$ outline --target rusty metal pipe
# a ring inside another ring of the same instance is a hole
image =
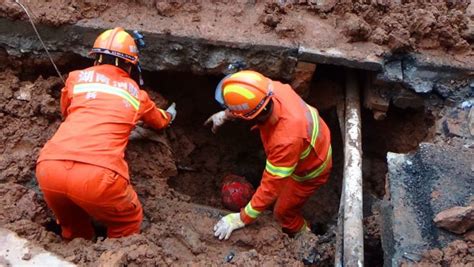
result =
[[[362,170],[362,152],[361,123],[359,87],[357,83],[357,78],[354,70],[348,70],[346,74],[345,122],[344,145],[344,162],[342,202],[341,207],[343,214],[343,225],[338,227],[342,232],[342,246],[336,247],[336,255],[335,264],[338,266],[357,266],[361,267],[364,265],[363,212]],[[342,256],[342,264],[341,257],[337,258],[337,255]]]

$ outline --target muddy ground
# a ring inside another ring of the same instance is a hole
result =
[[[423,51],[439,55],[447,52],[455,54],[472,56],[472,43],[474,39],[474,7],[468,0],[454,1],[417,1],[413,0],[395,1],[339,1],[333,0],[315,1],[309,0],[295,1],[177,1],[149,1],[145,0],[117,1],[113,4],[108,1],[72,0],[50,0],[48,1],[22,1],[30,8],[38,23],[54,25],[81,23],[92,23],[103,27],[104,23],[122,25],[143,30],[168,34],[229,41],[244,42],[250,39],[262,39],[279,40],[281,44],[296,43],[306,46],[321,48],[342,47],[349,51],[360,48],[378,53],[390,52]],[[15,19],[27,19],[14,0],[1,0],[0,16]]]
[[[230,125],[214,136],[202,124],[206,117],[216,110],[217,106],[208,105],[203,109],[196,104],[209,101],[217,79],[212,77],[194,77],[192,82],[176,82],[174,74],[167,74],[160,80],[167,94],[178,102],[181,117],[155,141],[143,140],[134,141],[129,144],[126,156],[131,168],[133,183],[143,205],[145,216],[141,234],[121,239],[100,239],[96,242],[79,239],[67,242],[61,240],[52,214],[47,208],[37,187],[34,175],[35,160],[41,147],[54,133],[61,121],[58,102],[61,85],[60,79],[53,76],[20,75],[21,67],[14,68],[10,65],[0,72],[0,123],[5,126],[1,128],[0,163],[0,224],[5,227],[59,255],[72,262],[82,265],[99,265],[103,263],[124,263],[132,265],[181,265],[189,263],[216,264],[224,263],[224,258],[232,252],[235,256],[232,262],[241,265],[255,265],[264,262],[270,265],[302,265],[302,247],[311,248],[319,245],[312,258],[323,264],[330,265],[333,253],[332,238],[324,238],[322,229],[319,244],[315,235],[300,239],[292,239],[282,233],[279,227],[268,213],[254,225],[234,234],[228,242],[221,242],[213,237],[212,227],[223,213],[193,203],[203,204],[218,208],[222,207],[219,192],[221,179],[228,173],[238,173],[247,177],[257,186],[264,159],[256,133],[250,133],[247,126]],[[168,102],[155,91],[149,92],[161,107]],[[309,213],[326,223],[328,216],[318,216],[329,211],[313,212]],[[206,91],[184,89],[180,89],[191,84]],[[98,226],[98,233],[103,235],[103,229]],[[195,93],[183,98],[183,93]]]

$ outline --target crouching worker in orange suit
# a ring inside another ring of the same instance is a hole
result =
[[[138,63],[138,50],[134,38],[121,28],[115,28],[104,32],[97,38],[91,51],[96,57],[94,66],[81,70],[71,72],[61,93],[61,110],[64,120],[55,134],[41,150],[36,169],[36,175],[48,207],[51,208],[62,230],[62,238],[69,239],[80,237],[91,240],[94,236],[94,230],[91,223],[93,218],[107,226],[107,236],[115,238],[139,233],[143,215],[142,207],[130,182],[128,167],[124,155],[129,136],[139,119],[154,129],[162,129],[168,127],[176,115],[174,102],[166,111],[157,108],[146,92],[140,89],[136,82],[130,77],[130,72]]]
[[[285,232],[292,236],[303,231],[310,231],[309,226],[302,216],[302,207],[316,189],[327,182],[332,166],[332,154],[330,138],[330,132],[325,122],[320,118],[317,110],[304,102],[293,90],[289,85],[271,80],[257,72],[247,70],[235,73],[224,78],[216,88],[216,100],[222,104],[227,109],[212,115],[205,124],[212,124],[213,133],[227,120],[236,119],[251,120],[260,131],[261,138],[267,158],[261,182],[250,202],[238,213],[232,213],[224,217],[214,226],[215,236],[221,239],[228,239],[233,231],[241,228],[253,222],[265,209],[274,204],[273,214]]]

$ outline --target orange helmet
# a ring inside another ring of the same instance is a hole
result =
[[[121,27],[116,27],[116,28],[107,30],[100,34],[95,41],[94,45],[89,54],[104,54],[111,55],[116,57],[121,58],[135,65],[138,63],[138,49],[136,44],[134,38]]]
[[[216,100],[222,104],[231,111],[232,114],[243,119],[250,120],[256,117],[264,108],[270,100],[272,95],[271,82],[268,78],[257,72],[249,70],[244,70],[227,76],[220,82],[216,90]]]

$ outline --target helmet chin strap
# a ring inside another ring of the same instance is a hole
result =
[[[144,82],[142,76],[141,66],[139,62],[138,61],[137,66],[139,77],[139,85],[142,86],[144,85]]]
[[[139,32],[138,30],[135,30],[132,32],[135,43],[139,51],[140,51],[140,49],[145,47],[144,35]],[[139,85],[142,86],[144,85],[144,80],[143,82],[141,67],[140,62],[137,63],[137,67],[139,78]]]

